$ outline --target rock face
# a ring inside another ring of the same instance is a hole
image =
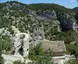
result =
[[[78,24],[75,23],[77,22],[73,22],[73,30],[77,32],[78,32]]]
[[[54,56],[61,56],[65,55],[66,49],[64,42],[65,41],[50,41],[45,39],[40,41],[39,42],[39,43],[42,42],[42,47],[44,52],[46,52],[49,48],[51,50]]]
[[[55,11],[54,10],[52,11],[48,10],[46,11],[42,11],[44,12],[39,11],[38,10],[37,15],[41,17],[41,18],[45,17],[43,18],[50,19],[57,19],[57,16]]]
[[[64,64],[69,60],[75,59],[74,55],[66,55],[62,56],[57,56],[52,58],[52,59],[54,63],[55,64]]]
[[[73,29],[73,27],[71,26],[73,26],[71,22],[68,22],[70,21],[66,18],[67,16],[65,18],[65,13],[59,15],[60,25],[62,29],[62,31],[67,31]]]
[[[18,61],[24,62],[24,58],[20,55],[19,54],[15,55],[10,55],[2,54],[2,56],[4,60],[4,64],[13,64],[13,62]]]
[[[20,53],[23,57],[27,57],[29,53],[29,41],[30,35],[25,33],[17,33],[14,38],[13,48],[14,54],[16,54]]]
[[[24,60],[24,57],[28,57],[29,53],[29,45],[30,35],[26,33],[17,33],[13,38],[13,45],[12,54],[10,55],[2,54],[2,56],[4,60],[4,64],[10,64],[8,63],[13,64],[13,62],[18,61],[24,62],[25,58]],[[27,63],[31,61],[27,59],[26,62]]]

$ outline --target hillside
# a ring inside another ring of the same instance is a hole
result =
[[[0,3],[0,36],[1,42],[3,42],[7,43],[4,45],[1,43],[0,44],[4,46],[0,46],[3,47],[4,47],[5,50],[7,50],[12,47],[9,46],[12,44],[8,43],[9,48],[7,47],[6,46],[8,41],[10,42],[11,41],[7,38],[14,36],[16,34],[15,30],[17,29],[21,32],[27,33],[26,32],[28,31],[29,32],[31,37],[31,41],[32,43],[38,41],[36,40],[41,40],[45,39],[53,41],[55,41],[59,40],[59,41],[63,40],[68,47],[70,46],[70,42],[76,41],[77,43],[78,39],[78,11],[77,13],[78,7],[74,8],[75,9],[70,9],[66,8],[63,6],[61,6],[57,4],[52,4],[46,3],[48,4],[43,3],[33,4],[25,4],[15,1],[9,1],[11,2]],[[68,52],[69,50],[72,55],[74,53],[72,52],[71,52],[68,48]],[[4,49],[2,47],[1,51]],[[1,55],[2,52],[0,52]]]
[[[76,30],[77,32],[77,29],[76,24],[74,27],[76,28],[73,28],[73,23],[77,24],[75,23],[77,22],[73,14],[74,13],[73,10],[65,8],[65,7],[55,4],[31,4],[27,5],[14,1],[11,2],[1,3],[0,6],[0,13],[1,11],[0,16],[0,27],[3,28],[3,27],[8,28],[8,30],[10,29],[12,25],[13,25],[19,29],[20,31],[25,32],[28,30],[32,33],[34,32],[32,31],[36,29],[36,28],[42,30],[42,31],[46,38],[48,38],[52,39],[53,34],[54,35],[58,35],[61,31]],[[12,31],[11,29],[10,32]],[[35,29],[34,27],[35,26]]]
[[[73,10],[76,12],[78,12],[78,7],[75,7]]]

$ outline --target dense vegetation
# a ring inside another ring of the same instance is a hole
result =
[[[26,64],[19,61],[15,61],[14,64]]]
[[[7,36],[0,36],[0,64],[3,64],[3,58],[1,56],[2,53],[7,53],[5,54],[9,53],[9,51],[10,51],[12,47],[12,43],[10,37],[6,35]],[[6,52],[6,51],[7,51],[8,52]]]
[[[38,43],[36,47],[35,45],[35,47],[30,49],[29,56],[30,59],[34,61],[30,64],[53,64],[52,61],[52,52],[49,48],[46,52],[43,52],[43,48],[41,46],[41,42],[39,45]]]
[[[54,40],[64,40],[66,44],[70,44],[70,42],[75,41],[77,41],[78,36],[76,35],[78,35],[75,31],[69,30],[71,31],[63,32],[60,33],[54,37]]]

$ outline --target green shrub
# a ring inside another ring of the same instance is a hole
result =
[[[3,50],[10,51],[12,47],[12,43],[10,37],[8,36],[2,36],[4,37],[0,38],[0,63],[2,64],[3,62],[3,60],[1,56]]]
[[[29,64],[54,64],[51,62],[52,56],[51,52],[52,53],[49,48],[49,50],[47,50],[47,53],[43,52],[43,48],[42,48],[41,44],[38,44],[37,46],[31,49],[30,48],[29,57],[32,61],[33,59],[33,62]]]

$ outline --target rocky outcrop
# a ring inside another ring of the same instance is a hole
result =
[[[23,57],[27,57],[29,53],[29,43],[30,35],[25,33],[17,33],[14,38],[13,48],[14,54],[16,54],[20,53]]]
[[[54,63],[55,64],[64,64],[68,62],[70,60],[71,60],[75,59],[74,55],[66,55],[62,56],[57,56],[52,58],[52,59]]]
[[[11,37],[11,38],[13,41],[13,46],[11,51],[12,51],[10,55],[8,53],[8,55],[6,54],[2,54],[2,56],[4,60],[4,64],[9,64],[9,63],[13,64],[13,62],[18,61],[19,61],[23,62],[27,64],[27,63],[32,61],[28,60],[29,50],[29,45],[30,35],[27,33],[22,33],[18,31],[20,30],[16,30],[17,32],[14,37]],[[25,58],[26,56],[27,60]],[[16,28],[15,27],[15,29],[16,29]]]
[[[62,29],[62,31],[65,31],[72,30],[72,26],[73,26],[71,22],[68,21],[66,17],[68,16],[65,17],[65,16],[64,12],[63,14],[59,14],[58,16],[59,22],[60,20],[60,25]]]
[[[38,11],[37,14],[38,16],[43,17],[47,19],[57,19],[57,16],[55,11],[53,10],[54,11],[46,10],[48,11],[45,11],[41,12],[43,11]]]

